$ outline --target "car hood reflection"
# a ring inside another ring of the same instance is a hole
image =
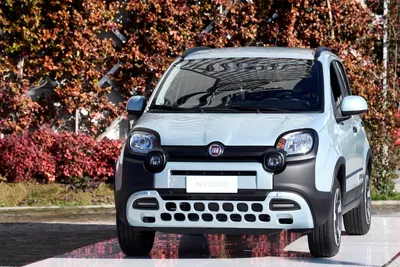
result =
[[[171,146],[182,146],[186,145],[195,146],[205,146],[217,140],[227,146],[242,146],[246,145],[257,146],[267,146],[274,145],[279,135],[289,130],[309,128],[315,129],[317,132],[325,126],[326,115],[322,113],[311,113],[307,114],[295,113],[286,114],[268,113],[257,114],[257,113],[236,114],[195,113],[191,114],[183,113],[179,114],[153,113],[146,113],[140,118],[135,127],[150,129],[159,133],[161,137],[161,144]]]

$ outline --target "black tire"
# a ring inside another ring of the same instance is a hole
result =
[[[368,233],[371,225],[371,207],[372,209],[371,201],[371,197],[370,180],[369,171],[367,171],[365,175],[365,179],[364,186],[362,194],[362,201],[358,207],[344,214],[344,226],[347,234],[352,235],[364,235]]]
[[[333,189],[333,195],[331,209],[329,219],[321,226],[312,230],[312,231],[308,236],[308,241],[310,252],[314,257],[332,257],[336,255],[340,249],[341,237],[342,213],[342,200],[341,191],[339,183],[337,179],[335,179]]]
[[[155,233],[154,231],[137,231],[132,227],[126,225],[117,218],[117,232],[119,244],[121,249],[125,255],[130,256],[141,256],[148,255],[152,249],[154,243]]]

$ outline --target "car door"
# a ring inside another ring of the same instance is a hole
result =
[[[356,150],[357,147],[356,142],[356,135],[354,127],[354,121],[352,117],[345,117],[341,112],[341,102],[344,97],[350,94],[349,88],[346,85],[345,77],[341,73],[338,64],[342,64],[338,61],[334,59],[331,63],[330,70],[331,85],[332,93],[333,109],[336,119],[336,127],[338,134],[338,148],[345,160],[346,164],[346,178],[344,200],[344,204],[348,203],[356,197],[349,192],[356,189],[359,183],[358,178],[359,166],[357,162],[358,160]]]
[[[352,162],[351,163],[355,169],[352,173],[354,173],[353,177],[349,177],[355,185],[357,181],[357,185],[360,190],[353,192],[353,197],[357,197],[361,191],[360,191],[362,187],[359,187],[363,182],[363,177],[364,169],[363,171],[364,154],[365,156],[364,149],[364,142],[366,137],[365,132],[363,128],[364,125],[360,116],[361,115],[352,115],[349,120],[350,120],[352,125],[353,131],[353,138],[354,142]],[[335,63],[338,73],[343,81],[344,89],[346,95],[351,95],[351,90],[346,71],[343,66],[340,62],[336,61]]]

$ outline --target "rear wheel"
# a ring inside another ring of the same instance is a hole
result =
[[[344,214],[344,225],[346,232],[350,235],[364,235],[368,233],[371,225],[371,197],[370,178],[368,170],[365,175],[365,180],[362,195],[362,201],[358,207]]]
[[[134,228],[130,226],[126,225],[117,218],[117,232],[119,244],[121,249],[125,255],[130,256],[141,256],[149,254],[152,249],[154,243],[155,233],[154,231],[140,231],[134,230]]]
[[[342,213],[342,200],[341,191],[339,183],[335,178],[333,190],[334,194],[333,201],[329,218],[323,225],[313,230],[308,236],[308,241],[310,252],[314,257],[330,257],[335,256],[338,252],[340,247],[341,239]]]

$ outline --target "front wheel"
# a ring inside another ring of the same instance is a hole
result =
[[[363,188],[361,204],[356,208],[344,214],[344,226],[347,234],[352,235],[364,235],[368,233],[371,225],[371,197],[370,178],[368,170],[365,175],[365,180]]]
[[[323,225],[313,230],[308,236],[308,241],[310,252],[314,257],[331,257],[335,256],[338,252],[340,247],[341,239],[342,213],[342,200],[341,191],[339,183],[335,178],[333,190],[334,196],[332,201],[331,210],[329,218]]]
[[[130,226],[126,225],[117,218],[117,232],[119,244],[121,249],[125,255],[130,256],[143,256],[149,254],[152,249],[154,243],[155,233],[154,231],[140,231],[134,230],[134,228]]]

